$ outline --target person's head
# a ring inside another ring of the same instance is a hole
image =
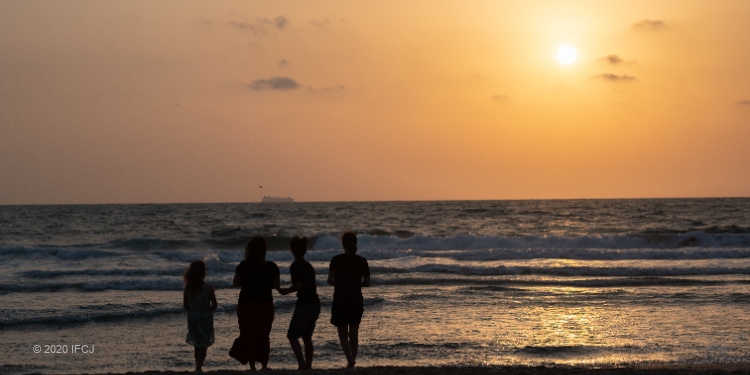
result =
[[[291,251],[295,257],[302,257],[305,255],[307,248],[307,238],[305,237],[294,236],[289,242],[289,246]]]
[[[206,264],[202,259],[192,261],[183,277],[184,282],[186,290],[193,294],[197,293],[202,283],[204,282],[206,274]]]
[[[267,248],[267,244],[265,240],[262,236],[253,236],[248,243],[245,248],[245,259],[252,263],[261,263],[265,261],[266,254]]]
[[[345,252],[354,254],[357,250],[357,239],[356,234],[350,231],[348,231],[343,234],[341,238],[342,246],[344,248]]]

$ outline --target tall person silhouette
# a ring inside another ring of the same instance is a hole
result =
[[[262,369],[266,369],[270,358],[270,334],[275,314],[272,291],[279,288],[280,280],[280,274],[278,266],[273,262],[266,260],[267,244],[263,237],[255,236],[248,243],[245,248],[245,257],[236,268],[232,284],[241,288],[237,308],[238,322],[240,335],[234,342],[229,354],[243,364],[249,363],[252,370],[256,370],[256,362],[260,362]]]
[[[331,323],[336,326],[340,343],[347,360],[347,368],[354,368],[358,350],[358,332],[364,310],[361,288],[370,286],[370,272],[367,260],[363,257],[356,254],[357,250],[357,236],[352,232],[348,231],[342,235],[341,240],[344,253],[334,256],[330,263],[327,282],[334,287],[333,301],[331,313]]]

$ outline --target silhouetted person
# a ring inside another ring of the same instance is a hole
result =
[[[280,288],[278,292],[284,295],[297,291],[297,300],[287,335],[298,362],[300,370],[308,369],[312,367],[314,347],[313,347],[312,338],[321,307],[317,291],[315,271],[311,264],[304,259],[307,248],[307,238],[295,236],[288,242],[295,259],[290,268],[292,286],[288,288]],[[305,344],[304,357],[299,340],[300,336]]]
[[[206,263],[202,260],[196,260],[191,262],[183,278],[185,285],[183,293],[183,308],[188,311],[188,333],[186,337],[186,342],[194,346],[194,354],[196,366],[194,372],[202,372],[202,366],[205,360],[207,352],[207,348],[214,343],[213,312],[217,307],[217,302],[213,286],[205,282],[206,272]]]
[[[274,308],[272,290],[278,289],[280,280],[278,266],[273,262],[265,260],[267,245],[263,237],[257,236],[251,239],[245,248],[245,259],[237,266],[233,280],[233,285],[241,287],[237,308],[240,336],[234,342],[229,354],[243,364],[250,362],[251,370],[256,370],[255,363],[260,362],[263,370],[267,368],[270,355],[270,334],[275,313]]]
[[[356,255],[357,249],[357,236],[352,232],[345,232],[341,239],[345,254],[340,254],[333,257],[329,265],[328,284],[335,286],[331,314],[331,323],[336,326],[341,346],[347,359],[347,367],[351,368],[355,366],[358,348],[358,331],[363,313],[363,299],[361,288],[370,286],[370,272],[366,258]]]

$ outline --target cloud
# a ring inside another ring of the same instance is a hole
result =
[[[289,66],[290,62],[288,60],[284,59],[282,59],[278,64],[279,67],[285,67]]]
[[[347,22],[344,20],[338,19],[324,18],[326,19],[313,20],[309,22],[309,25],[313,27],[324,31],[329,29],[337,24],[344,24]]]
[[[320,88],[316,88],[310,87],[307,88],[308,92],[316,94],[330,94],[337,93],[343,91],[347,89],[346,86],[340,84],[338,85]]]
[[[636,77],[627,75],[620,75],[609,73],[606,73],[592,77],[595,78],[600,79],[612,82],[620,82],[637,81]]]
[[[253,90],[279,90],[283,91],[288,90],[294,90],[299,88],[299,84],[291,78],[285,77],[274,77],[269,79],[259,79],[254,81],[248,85],[243,85],[246,87]]]
[[[504,95],[496,95],[492,96],[492,100],[498,103],[501,103],[510,101],[511,99],[508,95]]]
[[[735,104],[739,106],[746,107],[750,107],[750,100],[742,100],[735,103]]]
[[[244,22],[228,21],[227,25],[243,31],[248,31],[258,35],[264,34],[274,29],[278,30],[282,30],[286,29],[289,23],[288,19],[283,16],[279,16],[273,19],[267,18],[258,18],[253,22]]]
[[[619,65],[624,64],[627,62],[617,55],[613,54],[609,54],[611,55],[598,59],[604,61],[607,63],[611,65]]]
[[[288,20],[283,16],[279,16],[273,20],[273,23],[277,29],[281,30],[285,29],[288,23]]]
[[[632,28],[637,30],[660,31],[668,29],[668,27],[664,21],[658,20],[651,20],[645,19],[634,24],[633,24]]]

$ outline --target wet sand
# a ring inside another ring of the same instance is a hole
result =
[[[334,369],[301,371],[291,370],[271,370],[255,372],[259,374],[290,375],[346,375],[350,374],[365,375],[520,375],[651,375],[658,375],[729,374],[750,374],[750,363],[730,363],[726,364],[713,364],[639,367],[627,368],[594,368],[560,367],[489,366],[479,367],[475,366],[417,367],[365,367],[353,369]],[[168,371],[149,371],[145,372],[129,372],[128,375],[183,375],[193,372],[187,371],[182,372]],[[231,375],[250,374],[250,371],[225,370],[212,370],[207,368],[202,374],[219,375]]]

